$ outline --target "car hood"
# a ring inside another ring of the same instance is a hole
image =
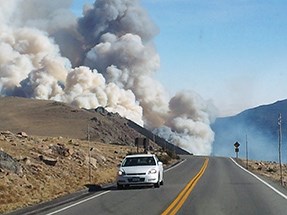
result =
[[[149,171],[149,170],[155,168],[153,169],[157,169],[157,166],[131,166],[127,167],[122,167],[119,169],[125,170],[123,171],[127,174],[136,173],[145,173]]]

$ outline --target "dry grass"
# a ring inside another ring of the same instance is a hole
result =
[[[76,139],[72,139],[60,137],[49,137],[29,136],[25,138],[11,133],[0,134],[0,150],[4,151],[20,162],[23,170],[17,174],[5,169],[0,169],[0,213],[10,212],[17,209],[53,199],[76,191],[85,189],[88,184],[101,185],[114,182],[117,170],[117,166],[125,155],[131,152],[136,152],[136,147],[107,144],[93,141],[90,142]],[[279,169],[279,165],[272,162],[265,162],[249,161],[249,170],[267,177],[277,182],[280,180]],[[47,165],[40,159],[40,155],[57,161],[55,166]],[[286,185],[287,175],[287,166],[284,164],[283,169],[284,181]],[[91,152],[91,163],[89,166],[89,149],[94,148]],[[242,166],[246,165],[245,161],[241,159]],[[54,149],[65,149],[66,154],[59,150]],[[91,179],[89,176],[89,170],[91,170]],[[165,153],[162,157],[167,157]]]
[[[0,131],[4,131],[7,130],[16,133],[23,131],[30,135],[56,137],[60,136],[83,140],[88,138],[87,137],[88,124],[89,126],[89,134],[91,140],[107,143],[117,143],[123,145],[130,145],[134,143],[134,139],[141,136],[140,134],[127,126],[127,120],[116,115],[118,114],[104,115],[93,110],[87,111],[89,110],[82,109],[63,103],[47,100],[41,100],[13,97],[4,97],[0,99]]]
[[[0,97],[0,131],[10,131],[14,133],[4,132],[0,132],[0,149],[15,158],[22,165],[22,171],[17,174],[0,167],[0,213],[11,211],[23,207],[32,205],[84,189],[89,184],[100,185],[113,182],[116,176],[117,166],[125,155],[130,152],[137,152],[133,146],[135,138],[143,136],[128,126],[128,121],[117,114],[108,113],[104,114],[94,110],[86,110],[74,107],[60,102],[12,97]],[[15,134],[22,131],[26,132],[28,137],[19,136]],[[155,150],[160,149],[151,140],[150,143]],[[89,132],[90,142],[86,141],[88,126]],[[170,158],[165,154],[161,155],[168,162]],[[89,148],[94,148],[91,152],[91,160],[89,161]],[[88,176],[91,169],[91,178]],[[54,165],[48,165],[52,163],[57,163]]]
[[[131,146],[125,146],[108,144],[92,141],[85,141],[60,137],[43,137],[29,136],[25,138],[6,132],[0,134],[0,149],[10,155],[21,163],[22,171],[17,174],[5,169],[0,169],[0,213],[9,212],[24,207],[51,200],[58,197],[84,189],[89,185],[101,185],[114,182],[117,171],[117,166],[126,155],[130,153],[135,153],[137,149]],[[56,162],[55,166],[45,164],[40,158],[41,156]],[[89,151],[92,147],[91,158],[89,160]],[[161,156],[168,156],[165,153]],[[91,170],[91,179],[89,173]],[[169,161],[174,163],[174,160]]]
[[[135,149],[129,146],[120,146],[101,143],[67,139],[68,138],[54,138],[50,137],[46,138],[36,137],[20,138],[15,136],[0,140],[0,149],[15,158],[21,163],[22,169],[22,173],[16,174],[4,169],[0,170],[0,213],[14,210],[14,209],[31,205],[50,200],[63,195],[84,189],[86,184],[94,184],[99,185],[113,182],[115,178],[117,170],[117,165],[128,152]],[[46,164],[38,158],[41,155],[57,160],[56,166],[51,166]],[[51,149],[56,146],[61,146],[69,150],[69,154],[61,155]],[[92,147],[91,156],[92,161],[91,170],[91,182],[89,175],[89,148]]]
[[[261,175],[277,183],[281,183],[281,179],[280,166],[278,163],[269,161],[259,161],[249,160],[248,163],[248,169],[256,174]],[[286,164],[282,164],[282,178],[283,186],[286,187],[287,187],[287,166]],[[238,159],[239,163],[241,163],[242,166],[247,167],[247,163],[246,160],[240,159],[239,160]]]
[[[14,133],[5,132],[1,132],[0,139],[0,149],[19,161],[22,167],[22,173],[16,174],[6,169],[0,168],[0,213],[7,212],[12,210],[50,200],[63,195],[84,189],[86,184],[92,184],[99,185],[109,183],[114,181],[117,170],[117,166],[125,155],[132,151],[137,151],[133,147],[135,138],[143,136],[128,126],[127,120],[121,117],[117,114],[107,113],[104,114],[94,110],[86,110],[71,106],[60,102],[41,100],[12,97],[0,97],[0,131],[10,131]],[[25,138],[20,136],[14,135],[22,131],[26,132],[29,136]],[[88,126],[89,132],[90,142],[86,141]],[[89,148],[94,148],[91,152],[91,161],[89,161]],[[56,163],[54,166],[46,164],[47,159],[50,163]],[[91,178],[88,176],[91,169]]]

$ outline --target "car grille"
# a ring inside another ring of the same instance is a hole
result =
[[[147,173],[128,173],[125,175],[145,175]]]

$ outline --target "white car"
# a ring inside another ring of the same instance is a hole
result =
[[[134,155],[129,155],[124,158],[119,168],[117,179],[117,189],[121,189],[124,187],[128,187],[131,185],[152,185],[157,188],[163,185],[163,163],[158,159],[156,155],[152,154],[136,154]]]

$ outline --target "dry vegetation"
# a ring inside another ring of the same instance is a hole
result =
[[[0,146],[1,150],[7,153],[20,162],[22,168],[20,172],[16,173],[3,169],[0,170],[0,212],[9,211],[17,208],[34,204],[52,199],[65,194],[71,193],[84,188],[86,184],[92,183],[95,184],[103,184],[113,182],[116,172],[116,167],[125,154],[132,148],[128,146],[120,146],[110,145],[91,141],[90,146],[94,148],[91,152],[91,166],[92,178],[90,182],[89,178],[89,143],[86,141],[75,140],[64,138],[55,138],[49,137],[47,138],[33,137],[22,138],[6,132],[6,135],[1,135]],[[47,161],[51,161],[50,165]]]
[[[4,168],[0,168],[0,213],[7,212],[12,210],[50,200],[60,196],[84,189],[88,184],[101,185],[114,182],[117,170],[117,166],[125,155],[131,152],[136,152],[137,148],[129,146],[122,146],[102,143],[91,141],[91,142],[65,138],[61,137],[40,137],[16,135],[10,132],[1,132],[0,139],[0,149],[11,156],[20,163],[21,168],[14,172]],[[89,148],[93,148],[90,159],[89,155]],[[90,162],[91,178],[89,172],[89,160]]]
[[[96,110],[87,110],[78,108],[62,103],[51,101],[37,100],[13,97],[0,98],[0,162],[1,160],[1,152],[10,155],[13,160],[18,165],[16,169],[10,170],[0,165],[0,213],[11,211],[15,209],[32,205],[74,192],[80,190],[85,189],[87,184],[100,185],[114,182],[117,170],[117,166],[125,155],[130,152],[136,152],[134,145],[134,141],[136,137],[143,137],[138,132],[128,126],[127,119],[121,118],[118,114],[108,113],[104,109]],[[170,157],[166,154],[162,154],[161,158],[164,162],[169,161]],[[154,150],[160,150],[152,141],[150,143]],[[87,128],[89,124],[89,137],[91,141],[86,141],[87,137]],[[24,130],[28,135],[24,133],[17,134]],[[91,179],[89,176],[89,170],[91,170]],[[93,151],[89,151],[92,147]]]
[[[10,155],[18,166],[11,170],[0,165],[0,214],[53,199],[86,188],[88,184],[101,185],[114,182],[117,170],[117,166],[125,155],[131,152],[136,152],[134,145],[134,138],[142,136],[127,125],[127,121],[116,114],[104,113],[80,109],[61,103],[50,101],[33,100],[20,98],[7,97],[0,99],[0,152]],[[279,167],[277,163],[249,161],[249,170],[270,178],[276,181],[280,181]],[[175,162],[166,154],[161,152],[157,146],[151,143],[154,149],[164,163]],[[87,124],[91,125],[90,135],[91,141],[87,141]],[[285,185],[287,181],[287,166],[283,165]],[[26,131],[28,135],[24,133],[16,134],[21,131]],[[245,166],[244,160],[240,162]]]
[[[248,170],[258,175],[260,175],[269,179],[279,184],[281,184],[281,180],[280,166],[278,163],[269,161],[259,161],[249,160],[248,163]],[[287,166],[286,164],[282,164],[282,180],[283,184],[282,185],[285,187],[287,187]],[[239,159],[241,160],[237,161],[244,167],[246,168],[247,166],[247,164],[246,160]]]

